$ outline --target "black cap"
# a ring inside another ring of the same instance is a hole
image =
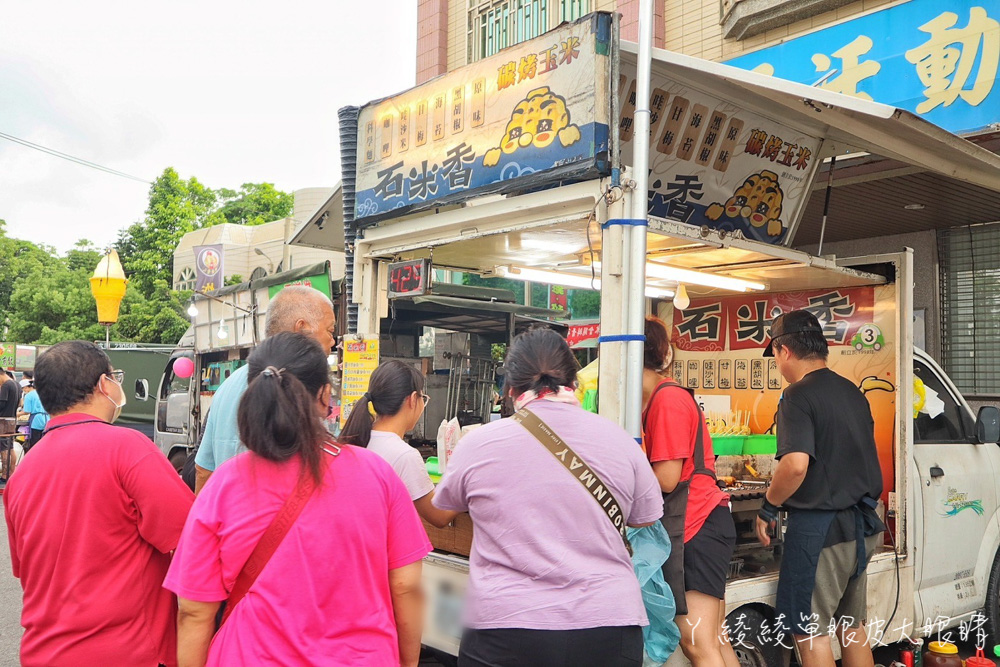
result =
[[[773,357],[772,342],[778,338],[792,333],[815,332],[823,335],[824,331],[818,319],[811,312],[803,310],[796,310],[778,316],[772,321],[769,338],[763,352],[763,357]]]

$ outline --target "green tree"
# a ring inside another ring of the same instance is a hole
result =
[[[102,253],[88,240],[82,239],[77,242],[72,250],[68,251],[66,258],[66,262],[68,267],[71,271],[84,270],[92,273],[102,258]]]
[[[572,318],[579,319],[597,318],[600,314],[600,295],[598,291],[576,289],[568,291],[568,301]],[[524,304],[525,287],[526,282],[503,278],[484,278],[475,274],[464,273],[462,277],[463,284],[473,286],[491,287],[497,289],[506,289],[514,293],[516,302],[520,304]],[[549,286],[541,283],[531,283],[532,287],[531,296],[531,306],[539,308],[549,308]]]
[[[185,312],[190,292],[173,292],[173,254],[184,233],[221,223],[259,224],[291,215],[293,196],[275,189],[273,185],[246,183],[238,190],[212,190],[194,178],[182,179],[173,168],[166,168],[150,188],[148,204],[144,218],[120,232],[115,244],[130,281],[117,323],[110,329],[113,340],[150,343],[176,343],[190,325]],[[88,282],[103,253],[88,240],[79,240],[67,254],[60,256],[54,249],[7,236],[4,221],[0,219],[0,338],[27,344],[50,344],[70,339],[103,340],[106,331],[97,321],[96,307]],[[230,281],[242,282],[241,276],[231,276]]]
[[[95,340],[104,338],[104,329],[97,321],[96,304],[90,291],[89,276],[93,269],[70,270],[64,258],[52,257],[44,268],[34,270],[16,281],[10,300],[10,324],[8,337],[19,343],[51,344],[70,339]]]
[[[173,291],[165,281],[157,280],[154,286],[154,291],[150,298],[146,298],[137,293],[127,296],[123,303],[119,321],[112,332],[120,340],[147,343],[176,344],[190,325],[185,310],[192,293],[188,291]]]
[[[464,285],[493,288],[494,289],[503,289],[513,292],[517,304],[523,305],[525,301],[525,288],[526,282],[522,281],[504,278],[486,278],[470,273],[462,273],[462,280]],[[531,283],[532,287],[531,296],[531,306],[541,308],[548,308],[548,290],[546,285],[537,283]]]
[[[51,256],[51,250],[32,243],[7,236],[5,220],[0,219],[0,334],[5,324],[5,315],[10,313],[10,300],[17,280],[46,265]]]
[[[591,290],[584,290],[576,289],[569,292],[569,304],[572,318],[577,319],[588,319],[599,318],[601,301],[600,292]]]
[[[123,265],[135,288],[148,298],[154,293],[156,280],[163,280],[169,285],[173,284],[173,254],[184,235],[195,230],[226,222],[237,224],[257,225],[287,217],[293,212],[294,195],[277,190],[271,183],[244,183],[237,192],[230,189],[212,190],[194,178],[182,179],[173,168],[166,168],[150,188],[148,205],[144,218],[121,232],[115,245],[122,258]]]
[[[197,229],[226,221],[217,208],[218,195],[193,177],[187,180],[182,179],[173,168],[168,167],[154,182],[150,188],[148,205],[144,219],[130,226],[119,238],[117,246],[125,269],[133,287],[147,297],[152,295],[157,279],[172,285],[173,275],[173,253],[184,235]]]
[[[272,183],[244,183],[238,192],[228,189],[219,189],[218,194],[222,206],[219,210],[226,222],[247,225],[258,225],[288,217],[292,215],[294,204],[294,195],[276,189]]]

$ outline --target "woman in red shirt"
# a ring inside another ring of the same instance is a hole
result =
[[[664,525],[671,538],[672,553],[664,567],[664,575],[674,595],[677,607],[676,622],[681,634],[681,649],[695,667],[737,667],[739,663],[724,631],[725,607],[724,599],[727,575],[736,540],[736,533],[727,495],[717,487],[711,437],[693,393],[660,374],[670,362],[671,349],[668,331],[663,321],[650,316],[646,321],[643,383],[644,403],[643,424],[646,453],[664,495]]]

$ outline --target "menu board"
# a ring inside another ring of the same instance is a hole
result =
[[[354,406],[368,390],[370,377],[379,364],[379,340],[378,335],[357,338],[353,337],[345,341],[344,346],[341,391],[341,408],[340,425],[342,429]]]

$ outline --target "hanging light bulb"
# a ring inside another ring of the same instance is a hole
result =
[[[682,311],[686,309],[690,306],[690,299],[684,284],[678,284],[673,300],[674,307]]]
[[[217,332],[217,337],[221,340],[226,340],[229,335],[228,329],[224,323],[221,323]]]
[[[192,318],[198,316],[198,310],[193,301],[192,301],[189,306],[186,312]]]

